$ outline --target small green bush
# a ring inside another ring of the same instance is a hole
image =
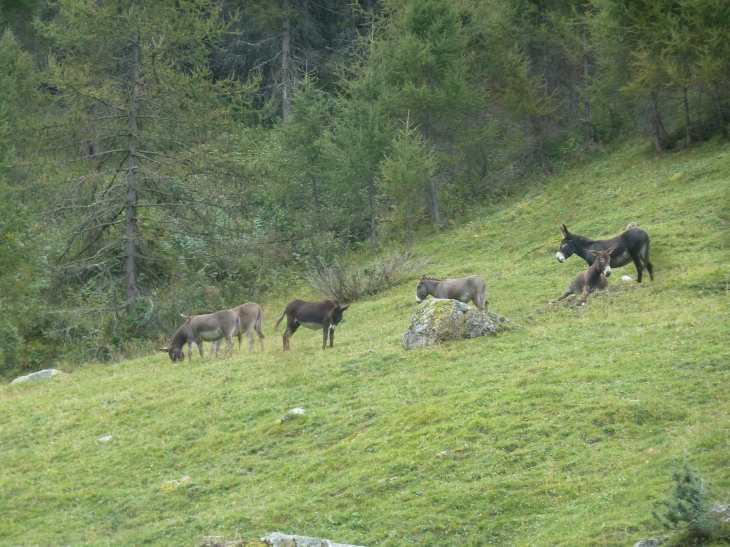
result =
[[[690,545],[701,545],[712,539],[718,539],[722,526],[718,512],[713,510],[714,505],[709,500],[710,483],[701,478],[698,473],[689,463],[689,459],[685,456],[682,468],[676,462],[672,475],[674,486],[671,498],[662,500],[656,508],[652,511],[652,515],[667,529],[684,531],[684,543]]]

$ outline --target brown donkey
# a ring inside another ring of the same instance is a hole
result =
[[[343,320],[343,313],[350,305],[342,307],[338,300],[327,300],[320,302],[308,302],[300,300],[294,300],[288,303],[282,315],[276,323],[274,330],[275,332],[283,318],[287,315],[287,328],[283,336],[283,351],[289,350],[289,340],[300,325],[312,329],[323,329],[323,349],[326,349],[327,336],[329,331],[330,347],[333,347],[335,327]]]
[[[614,246],[604,251],[587,250],[588,253],[595,255],[595,259],[592,265],[586,270],[578,274],[563,294],[558,300],[559,302],[572,294],[583,294],[581,305],[585,305],[588,297],[594,290],[607,288],[608,284],[607,277],[611,275],[610,254],[616,246]]]

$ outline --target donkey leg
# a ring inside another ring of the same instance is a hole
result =
[[[654,280],[653,273],[652,264],[648,260],[646,261],[645,262],[645,266],[650,276],[650,280],[652,281]]]
[[[291,336],[291,331],[288,327],[284,332],[283,337],[283,351],[288,351],[290,348],[289,344],[289,340]]]
[[[334,344],[334,339],[335,329],[333,328],[331,328],[329,333],[330,339],[330,347],[332,348]]]
[[[261,324],[263,320],[263,314],[261,314],[255,323],[254,326],[255,329],[260,341],[262,351],[264,351],[264,341],[265,337],[262,330],[261,325]]]
[[[232,338],[232,336],[228,336],[230,337],[226,337],[226,347],[225,354],[223,355],[233,357],[234,346]],[[220,340],[218,343],[220,348]]]
[[[642,279],[642,275],[644,267],[639,256],[635,256],[637,257],[633,257],[633,261],[637,270],[637,283],[641,283]]]
[[[557,301],[560,301],[564,299],[568,296],[572,294],[574,294],[573,291],[572,287],[570,287],[561,295],[563,296],[559,297]]]
[[[189,362],[192,361],[193,347],[193,342],[189,342],[188,345],[188,360]]]
[[[249,326],[249,327],[246,332],[249,342],[249,352],[252,352],[253,347],[254,343],[253,326]]]
[[[329,329],[329,325],[325,323],[324,327],[323,328],[323,350],[326,349],[327,335]]]

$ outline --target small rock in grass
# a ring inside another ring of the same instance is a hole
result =
[[[640,541],[634,544],[634,547],[656,547],[665,542],[664,538],[660,537],[655,537]]]
[[[61,374],[61,371],[54,369],[47,369],[16,378],[10,383],[13,384],[31,381],[42,379],[48,379]]]
[[[291,535],[275,532],[261,538],[262,542],[271,547],[363,547],[354,545],[336,543],[327,539],[295,535]]]
[[[305,409],[298,407],[297,408],[291,409],[288,413],[287,415],[283,416],[280,420],[281,423],[288,421],[292,416],[297,415],[302,415],[306,414],[306,413]]]
[[[158,489],[166,493],[174,490],[184,485],[192,480],[190,476],[184,476],[182,478],[165,482]]]
[[[621,277],[622,282],[623,281],[632,281],[632,278],[630,276],[626,275],[625,275]]]
[[[257,542],[253,543],[243,540],[227,540],[222,536],[205,536],[199,547],[241,547],[245,546],[252,547],[255,545],[264,545]]]
[[[105,443],[111,440],[112,439],[112,435],[108,435],[98,439],[99,442],[101,442]]]

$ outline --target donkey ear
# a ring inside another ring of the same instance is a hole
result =
[[[566,238],[568,238],[572,235],[571,234],[565,224],[562,225],[562,230]]]
[[[420,279],[420,281],[422,281],[426,280],[426,275],[422,275]]]
[[[429,276],[428,274],[427,279],[432,280],[433,278],[433,274],[430,275]]]
[[[608,249],[605,251],[609,254],[611,254],[617,246],[619,244],[617,244]]]
[[[343,312],[349,308],[349,305],[345,306],[341,308],[340,309],[341,312]]]
[[[589,253],[595,256],[598,256],[599,252],[600,251],[590,250],[585,250]]]

